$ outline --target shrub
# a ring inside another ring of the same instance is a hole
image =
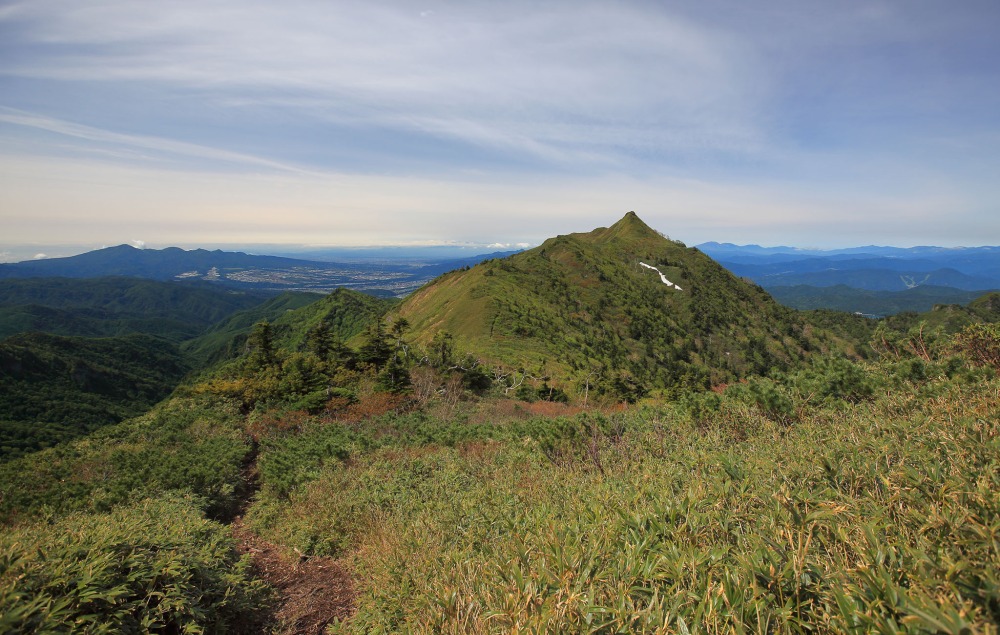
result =
[[[145,416],[99,430],[85,439],[46,450],[0,465],[0,520],[7,522],[48,513],[61,514],[76,511],[106,512],[115,506],[173,491],[192,493],[202,502],[209,517],[219,518],[229,516],[237,505],[237,489],[242,482],[240,468],[248,450],[237,420],[223,410],[224,404],[209,405],[191,400],[178,399],[165,403]]]
[[[719,415],[722,405],[722,399],[719,394],[712,392],[690,392],[684,394],[678,402],[682,410],[687,413],[691,420],[700,425],[706,424],[714,418]]]
[[[771,379],[759,378],[754,378],[747,382],[739,384],[727,390],[727,396],[731,396],[751,406],[757,407],[764,416],[777,423],[790,424],[797,418],[797,411],[787,388],[782,384]]]
[[[801,393],[806,400],[815,400],[826,401],[838,399],[853,403],[871,399],[875,393],[876,381],[865,369],[862,365],[843,358],[835,357],[823,357],[817,359],[809,368],[795,375],[790,383]],[[920,367],[927,363],[921,358],[917,357],[905,361],[912,367],[911,374],[921,375]]]
[[[1000,324],[973,324],[968,326],[954,337],[954,346],[977,365],[991,367],[996,370],[1000,370]]]
[[[350,456],[352,445],[358,442],[355,434],[338,422],[324,425],[303,426],[300,434],[269,438],[264,441],[258,465],[264,486],[278,497],[287,497],[296,486],[315,478],[324,464],[331,462],[342,462]]]
[[[242,631],[267,602],[267,588],[249,576],[249,559],[239,557],[224,525],[205,519],[189,500],[177,499],[152,499],[102,515],[68,515],[53,525],[31,525],[6,534],[0,541],[0,631],[30,633],[66,632],[83,633],[165,632],[188,633]]]

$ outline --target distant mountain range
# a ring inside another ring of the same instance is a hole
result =
[[[857,289],[900,291],[924,285],[943,286],[967,290],[987,290],[1000,288],[1000,247],[951,248],[929,247],[900,248],[888,247],[864,247],[826,251],[804,250],[785,247],[766,248],[755,245],[738,246],[730,244],[706,243],[697,247],[738,275],[749,278],[765,287],[802,285],[831,286],[842,284]]]
[[[552,397],[556,392],[631,401],[650,396],[668,397],[778,369],[791,369],[816,352],[858,353],[857,342],[867,342],[875,321],[842,314],[795,312],[786,307],[835,308],[867,314],[899,313],[898,320],[924,319],[951,326],[995,317],[999,296],[921,283],[902,291],[869,290],[842,285],[761,287],[731,273],[699,249],[668,240],[630,212],[611,227],[551,238],[535,249],[440,262],[351,265],[219,251],[114,247],[74,257],[0,265],[0,462],[70,439],[148,409],[180,383],[188,371],[199,372],[246,352],[254,324],[267,321],[276,343],[301,354],[311,333],[322,327],[335,341],[357,346],[372,335],[365,329],[386,315],[416,350],[450,371],[478,369],[487,384],[498,381],[505,393]],[[752,262],[728,263],[738,273],[756,269],[776,278],[849,271],[863,283],[872,271],[934,273],[947,261],[958,276],[989,278],[992,249],[967,250],[960,259],[949,249],[907,258],[859,253],[778,261],[789,254],[759,252],[763,248],[719,246],[731,256]],[[434,278],[402,301],[342,288],[327,295],[297,292],[271,293],[309,275],[315,291],[336,280],[385,290],[387,281],[409,284]],[[948,304],[917,316],[923,304]]]
[[[927,311],[936,304],[962,302],[1000,287],[1000,247],[945,248],[928,246],[908,248],[869,246],[825,251],[821,250],[708,242],[696,247],[734,274],[762,286],[790,308],[827,308],[878,315],[894,314],[902,310]],[[0,264],[0,279],[51,277],[78,278],[125,276],[220,288],[269,293],[296,291],[328,292],[339,287],[383,297],[404,297],[446,272],[467,268],[483,261],[503,258],[519,252],[505,251],[460,258],[422,259],[409,252],[386,250],[353,251],[351,260],[339,262],[216,250],[144,249],[121,245],[69,257]]]
[[[111,276],[128,276],[163,281],[177,281],[274,292],[291,291],[307,291],[328,292],[336,288],[349,288],[383,296],[400,296],[410,292],[442,273],[475,264],[485,259],[504,256],[514,252],[484,254],[455,260],[441,260],[367,263],[363,262],[339,263],[203,249],[185,250],[174,247],[162,249],[140,249],[127,245],[120,245],[69,257],[25,261],[16,263],[0,264],[0,278],[66,277],[71,278],[87,278]]]
[[[940,303],[967,302],[970,297],[976,297],[987,291],[1000,289],[1000,247],[992,246],[965,248],[922,247],[904,248],[871,246],[825,251],[781,247],[723,244],[711,242],[697,246],[736,275],[749,279],[770,291],[784,303],[795,308],[831,308],[884,315],[904,310],[925,311]]]
[[[991,254],[995,257],[1000,257],[1000,246],[959,247],[919,246],[907,248],[874,245],[826,250],[785,246],[765,247],[753,244],[741,245],[730,243],[707,242],[695,246],[705,253],[717,258],[732,261],[748,258],[769,258],[791,260],[809,257],[842,257],[851,258],[867,256],[908,259],[941,257],[951,259],[967,256],[976,257],[983,254]]]

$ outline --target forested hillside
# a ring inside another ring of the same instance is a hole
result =
[[[587,233],[556,237],[531,250],[441,277],[405,299],[396,313],[409,324],[414,341],[427,345],[442,332],[452,337],[456,348],[482,358],[484,363],[539,379],[548,378],[565,390],[580,393],[588,385],[610,395],[633,400],[652,394],[667,395],[727,382],[751,374],[789,368],[803,360],[810,351],[849,350],[849,344],[807,327],[796,313],[779,305],[761,289],[738,279],[709,258],[655,232],[632,212],[612,226]]]
[[[947,287],[924,285],[901,291],[876,291],[852,288],[845,285],[822,287],[801,285],[771,287],[767,288],[768,293],[784,305],[800,310],[823,309],[830,309],[848,312],[856,312],[875,317],[893,315],[903,312],[922,312],[931,310],[935,304],[966,304],[984,295],[984,291],[969,291]]]
[[[122,277],[88,279],[44,278],[0,280],[0,339],[16,333],[43,332],[66,336],[106,337],[135,333],[144,333],[179,342],[198,336],[207,328],[232,313],[248,309],[262,303],[267,296]]]
[[[0,461],[28,452],[80,437],[99,427],[142,414],[168,395],[191,368],[175,344],[147,335],[132,335],[114,338],[84,338],[33,333],[13,336],[0,342]]]
[[[0,461],[83,436],[101,426],[142,414],[171,393],[188,371],[203,367],[210,358],[235,354],[232,347],[240,329],[231,327],[239,315],[248,316],[244,331],[261,319],[276,318],[293,308],[300,308],[321,298],[316,294],[283,294],[265,302],[265,296],[129,278],[102,278],[86,280],[40,278],[28,280],[0,280]],[[211,337],[202,339],[204,331],[222,320],[228,324],[223,343],[213,348]]]

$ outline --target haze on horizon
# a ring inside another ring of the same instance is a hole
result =
[[[339,2],[236,0],[125,3],[109,1],[17,0],[0,4],[0,222],[3,245],[239,245],[536,244],[549,236],[607,226],[632,209],[654,228],[689,244],[711,241],[829,248],[872,244],[966,246],[1000,243],[1000,4],[988,0],[957,3],[907,2],[620,2]]]

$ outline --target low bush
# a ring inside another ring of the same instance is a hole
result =
[[[67,516],[52,524],[32,524],[6,533],[0,540],[0,631],[24,633],[165,633],[246,632],[255,617],[268,604],[269,590],[249,575],[249,560],[239,556],[225,526],[205,519],[189,499],[151,499],[104,514]]]
[[[242,482],[240,471],[242,462],[249,450],[237,419],[219,403],[210,404],[188,399],[176,399],[164,403],[145,416],[99,430],[88,438],[35,453],[0,465],[0,522],[9,522],[48,513],[60,514],[75,511],[105,512],[117,505],[173,491],[190,493],[202,501],[209,517],[222,518],[231,514],[238,502],[237,490]]]

